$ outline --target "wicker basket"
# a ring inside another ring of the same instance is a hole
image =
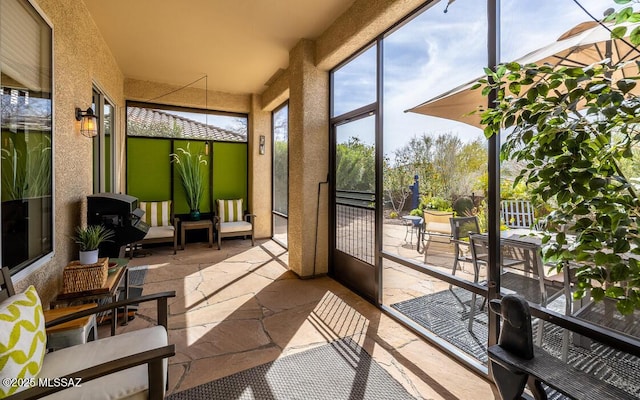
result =
[[[98,289],[104,287],[106,283],[108,274],[108,263],[109,257],[105,258],[100,258],[96,264],[83,265],[78,261],[73,261],[64,268],[63,275],[63,293],[73,293]]]

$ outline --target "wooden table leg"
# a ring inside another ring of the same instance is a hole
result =
[[[209,248],[212,248],[213,246],[213,226],[211,225],[209,225],[208,230]]]

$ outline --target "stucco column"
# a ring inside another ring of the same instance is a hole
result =
[[[249,123],[250,132],[249,137],[249,202],[251,212],[257,216],[254,226],[255,234],[256,238],[271,238],[271,232],[272,186],[271,129],[271,113],[262,110],[260,96],[254,94],[251,98],[251,109]],[[264,136],[265,140],[265,145],[264,154],[260,154],[260,136]]]
[[[326,180],[328,171],[328,107],[329,85],[328,72],[316,68],[314,61],[314,43],[309,40],[301,40],[290,53],[289,74],[290,91],[289,108],[289,228],[288,236],[289,252],[289,268],[301,277],[311,277],[314,273],[314,258],[315,257],[315,274],[327,273],[327,228],[328,224],[327,191],[326,185],[321,186],[320,206],[318,219],[318,183]]]

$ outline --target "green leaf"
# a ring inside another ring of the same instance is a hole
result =
[[[627,21],[632,14],[633,16],[633,8],[631,7],[625,7],[617,12],[616,15],[616,23],[622,23]],[[616,38],[625,37],[623,36],[614,36],[615,28],[612,33],[612,38]]]
[[[506,64],[506,68],[510,71],[519,71],[521,68],[520,64],[516,62],[511,62]]]
[[[637,46],[640,42],[640,27],[635,27],[632,31],[629,37],[630,40],[632,44]],[[639,22],[640,20],[640,14],[634,14],[633,18],[629,18],[634,21],[631,22]]]
[[[589,185],[590,189],[595,190],[597,190],[604,187],[605,186],[607,181],[605,179],[601,178],[594,178],[590,180]]]
[[[614,287],[610,287],[605,290],[605,294],[607,297],[614,298],[619,298],[624,297],[625,294],[624,289],[620,288],[622,287],[612,286]]]
[[[575,68],[568,68],[565,72],[568,76],[573,77],[581,77],[585,75],[583,68],[577,67]]]
[[[636,85],[636,81],[632,79],[622,79],[616,82],[616,86],[625,94],[631,91]],[[634,29],[638,31],[638,28]]]
[[[618,26],[611,30],[611,37],[615,39],[620,39],[626,36],[627,27],[622,26]]]
[[[513,94],[517,95],[520,93],[521,87],[520,83],[518,82],[513,82],[509,84],[509,89]]]
[[[619,312],[623,315],[629,315],[633,313],[635,308],[633,302],[627,299],[622,299],[617,302],[616,306]]]
[[[605,295],[603,288],[595,287],[591,289],[591,294],[593,298],[597,303],[597,301],[601,301],[604,299]]]

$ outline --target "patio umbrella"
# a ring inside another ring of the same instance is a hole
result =
[[[584,67],[600,61],[606,58],[610,58],[612,63],[635,60],[640,58],[640,53],[624,41],[620,40],[611,40],[611,32],[595,21],[590,21],[579,24],[559,37],[557,41],[530,53],[516,60],[520,64],[535,63],[539,65],[546,64],[555,66]],[[471,88],[482,76],[405,111],[423,114],[463,122],[476,127],[481,127],[479,113],[468,115],[472,111],[487,107],[487,97],[483,97],[480,90],[471,90]],[[638,76],[638,69],[634,62],[617,72],[626,76]],[[630,24],[628,28],[628,32],[632,31],[637,24]],[[613,79],[619,79],[623,76],[614,76]]]

